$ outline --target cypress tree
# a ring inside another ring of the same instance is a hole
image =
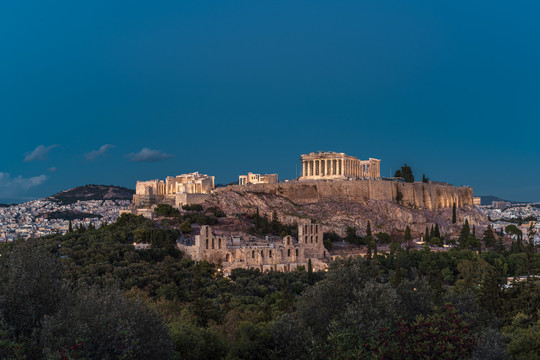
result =
[[[72,221],[70,219],[69,222],[68,233],[73,233]]]
[[[475,225],[473,225],[472,231],[472,235],[475,239],[476,237],[476,232]]]
[[[430,239],[433,239],[435,236],[435,232],[433,224],[430,229]]]
[[[424,238],[424,242],[429,243],[430,239],[430,236],[428,226],[426,226]]]
[[[503,241],[502,242],[502,237],[500,237],[495,241],[494,251],[500,254],[501,254],[505,251],[505,247]]]
[[[366,231],[366,235],[367,237],[371,237],[372,236],[372,232],[371,227],[369,219],[367,224]]]
[[[441,238],[441,235],[440,230],[438,224],[438,223],[435,224],[435,228],[434,233],[435,231],[435,237],[440,238]]]
[[[407,242],[411,240],[412,238],[411,234],[411,230],[409,226],[408,224],[405,230],[404,238]]]
[[[308,261],[308,280],[310,284],[313,283],[313,270],[312,266],[311,257]]]
[[[491,226],[489,224],[488,226],[485,232],[484,231],[483,241],[486,248],[490,249],[494,248],[496,244],[496,240],[494,232]]]
[[[463,226],[459,237],[459,241],[462,242],[467,240],[470,234],[470,227],[468,221],[468,219],[465,219],[465,222]]]
[[[457,213],[456,204],[454,201],[453,206],[452,219],[452,223],[455,224],[457,220]]]

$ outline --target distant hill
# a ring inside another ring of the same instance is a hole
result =
[[[517,201],[505,200],[495,196],[491,195],[486,195],[488,196],[480,196],[481,198],[481,205],[491,205],[493,201],[504,201],[512,203],[527,203],[522,201]]]
[[[103,215],[96,214],[77,211],[71,210],[60,210],[62,211],[57,211],[45,213],[40,215],[42,217],[48,219],[54,219],[73,220],[80,219],[97,218],[101,218]]]
[[[92,200],[132,200],[133,194],[135,194],[135,190],[123,187],[111,185],[96,185],[93,184],[89,185],[81,186],[71,189],[62,191],[45,199],[48,200],[58,202],[64,204],[70,204],[75,203],[79,200],[83,201]]]

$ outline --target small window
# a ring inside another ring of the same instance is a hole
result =
[[[260,252],[261,258],[264,258],[264,254],[262,250],[261,249],[261,254]]]
[[[269,250],[269,257],[272,258],[272,250]]]
[[[255,252],[253,249],[252,254],[252,258],[255,258]]]
[[[288,257],[292,256],[291,255],[291,251],[292,250],[288,249]]]
[[[215,249],[215,241],[216,240],[212,239],[212,249]]]
[[[218,243],[218,248],[221,249],[221,238],[219,238]]]
[[[296,250],[296,256],[298,257],[299,256],[299,252],[297,248]]]

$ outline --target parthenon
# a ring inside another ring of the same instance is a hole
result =
[[[345,153],[327,152],[311,152],[313,153],[301,155],[301,159],[303,172],[299,180],[337,179],[344,178],[380,178],[380,159],[369,158],[369,160],[360,160],[353,156],[346,155]]]

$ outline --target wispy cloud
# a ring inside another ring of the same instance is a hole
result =
[[[47,169],[49,172],[56,172],[57,171],[57,167],[51,167]]]
[[[136,153],[131,153],[126,156],[130,161],[139,162],[157,162],[166,160],[173,157],[173,155],[165,153],[161,151],[147,148],[143,148],[140,152]]]
[[[85,158],[90,161],[92,161],[99,157],[104,155],[109,149],[115,148],[115,145],[110,144],[106,144],[104,145],[103,145],[97,150],[92,151],[86,154],[85,153]]]
[[[21,176],[13,177],[8,173],[0,172],[0,198],[11,199],[22,199],[25,192],[32,188],[40,185],[46,181],[48,176],[42,175],[31,177],[26,178]]]
[[[35,161],[37,160],[40,161],[46,160],[47,158],[48,153],[54,148],[58,146],[59,145],[51,145],[49,146],[39,145],[31,152],[26,154],[24,161],[26,162]]]

